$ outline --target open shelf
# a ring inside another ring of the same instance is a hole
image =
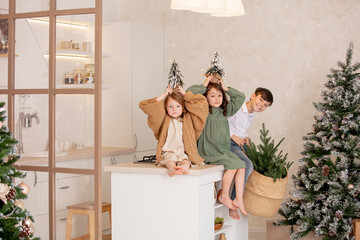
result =
[[[83,84],[57,84],[57,88],[60,89],[94,89],[94,83],[87,83]],[[102,85],[102,89],[108,89],[109,87],[109,85],[103,84]]]
[[[217,209],[224,206],[223,204],[217,201],[214,206],[214,209]]]
[[[8,56],[7,52],[6,54],[4,53],[0,53],[0,57],[7,57]],[[16,54],[15,57],[18,57],[20,55]]]
[[[214,233],[215,236],[225,232],[232,228],[232,225],[224,225],[220,230],[216,230]]]
[[[95,53],[93,52],[88,52],[77,50],[56,50],[56,56],[61,57],[74,57],[83,58],[94,57]],[[105,57],[107,57],[111,55],[108,53],[102,53],[102,56]],[[44,52],[44,55],[47,56],[49,55],[49,52]]]

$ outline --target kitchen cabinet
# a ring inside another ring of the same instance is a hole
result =
[[[103,90],[103,136],[103,145],[116,147],[123,146],[134,146],[138,152],[134,155],[139,159],[144,155],[150,154],[155,154],[157,142],[152,132],[147,124],[147,116],[139,109],[138,105],[141,100],[158,96],[163,92],[167,83],[167,78],[164,80],[163,47],[163,27],[152,24],[136,22],[105,22],[103,26],[103,52],[107,52],[111,53],[109,57],[103,58],[103,83],[110,87],[107,89]]]
[[[112,209],[112,239],[124,239],[141,240],[150,238],[160,240],[168,240],[170,235],[172,240],[217,240],[223,231],[226,235],[227,240],[248,240],[248,218],[242,215],[240,220],[233,220],[228,215],[228,209],[215,201],[214,182],[221,182],[222,176],[224,170],[223,166],[215,165],[205,165],[191,168],[189,175],[176,176],[171,178],[167,175],[167,169],[147,163],[125,163],[105,167],[105,171],[111,172]],[[226,224],[220,231],[214,231],[214,220],[216,216],[223,216]],[[125,199],[122,194],[131,192]],[[179,232],[179,227],[186,230]]]
[[[94,201],[94,176],[58,173],[56,176],[55,192],[56,196],[56,226],[57,230],[56,235],[58,240],[64,239],[66,226],[67,212],[67,206],[88,201]],[[49,188],[48,177],[48,173],[40,172],[36,172],[28,171],[25,179],[16,179],[16,184],[20,184],[22,181],[29,185],[30,191],[27,199],[23,200],[26,209],[30,211],[35,220],[34,226],[35,230],[35,236],[44,239],[49,239],[49,231],[48,227],[49,217],[49,205],[48,192]],[[113,155],[106,153],[102,160],[102,167],[119,163],[124,163],[133,158],[133,154],[131,150],[123,150],[129,153]],[[90,158],[76,159],[68,161],[58,162],[56,166],[67,168],[93,168],[94,159]],[[73,237],[81,235],[86,232],[87,220],[86,216],[76,215],[73,222]],[[102,176],[102,181],[103,201],[111,202],[110,181],[110,173],[104,172]],[[110,222],[107,213],[103,214],[103,230],[110,230]]]

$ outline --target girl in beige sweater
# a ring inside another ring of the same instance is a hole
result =
[[[198,165],[203,163],[204,159],[199,155],[196,142],[200,135],[205,125],[208,112],[208,104],[206,98],[199,94],[195,95],[190,92],[185,92],[181,86],[174,90],[168,87],[163,94],[158,97],[141,101],[139,106],[148,116],[148,125],[153,130],[155,138],[158,140],[156,155],[158,165],[163,165],[167,167],[169,171],[169,176],[188,174],[192,164]]]

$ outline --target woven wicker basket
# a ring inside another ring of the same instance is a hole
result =
[[[244,204],[247,212],[255,216],[264,217],[273,217],[278,211],[280,207],[282,201],[286,195],[286,190],[288,179],[288,173],[285,178],[279,179],[274,182],[273,178],[267,177],[259,173],[254,170],[248,179],[244,193]]]

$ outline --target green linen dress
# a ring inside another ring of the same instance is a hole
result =
[[[223,112],[222,108],[212,108],[212,113],[208,115],[204,129],[198,141],[198,149],[200,156],[204,158],[206,164],[224,165],[225,169],[237,169],[246,167],[245,162],[230,150],[230,141],[231,139],[227,117],[229,117],[235,114],[241,107],[245,99],[245,95],[233,88],[230,88],[226,93],[231,97],[227,106],[227,116],[223,116]],[[194,94],[204,94],[206,90],[206,86],[202,85],[193,85],[186,91],[190,91]]]

